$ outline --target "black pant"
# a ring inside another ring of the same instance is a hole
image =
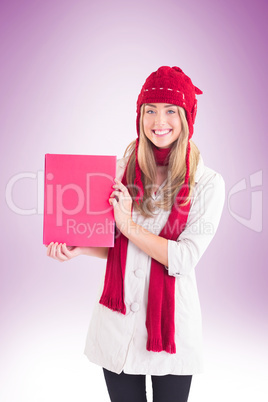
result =
[[[146,393],[146,375],[134,375],[126,374],[123,372],[119,374],[114,373],[103,368],[106,383],[111,401],[112,402],[147,402]],[[153,402],[187,402],[191,384],[192,376],[188,375],[181,376],[179,375],[166,375],[162,376],[151,376],[153,391]]]

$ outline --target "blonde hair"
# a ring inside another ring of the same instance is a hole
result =
[[[143,216],[151,216],[156,206],[168,211],[172,206],[180,188],[184,184],[186,169],[186,155],[188,140],[189,130],[184,108],[178,106],[178,110],[182,125],[182,129],[178,139],[172,145],[169,161],[168,170],[168,179],[161,190],[163,197],[160,197],[160,200],[152,203],[152,189],[156,181],[156,164],[151,142],[144,133],[143,127],[144,103],[141,108],[139,129],[140,127],[140,132],[138,152],[138,161],[142,174],[142,179],[144,190],[143,201],[139,205],[135,200],[138,190],[134,183],[135,177],[135,148],[136,140],[130,143],[126,149],[124,157],[129,157],[129,162],[127,170],[127,180],[129,192],[133,198],[134,206]],[[200,152],[194,142],[190,139],[190,159],[189,194],[182,205],[186,205],[190,201],[192,192],[195,182],[195,174],[199,160]]]

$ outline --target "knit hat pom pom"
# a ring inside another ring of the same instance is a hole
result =
[[[179,72],[183,73],[182,69],[176,66],[172,67],[172,69],[178,72]]]

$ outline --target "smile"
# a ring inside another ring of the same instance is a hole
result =
[[[153,133],[158,136],[162,136],[167,135],[171,133],[172,129],[167,129],[163,130],[152,130]]]

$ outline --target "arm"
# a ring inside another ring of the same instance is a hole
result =
[[[168,240],[164,238],[154,234],[150,232],[146,229],[141,226],[130,220],[126,228],[122,229],[122,233],[139,248],[152,258],[158,261],[163,265],[168,266]]]
[[[213,239],[216,233],[222,213],[225,200],[225,184],[221,175],[216,173],[208,179],[202,180],[198,183],[191,208],[189,214],[186,227],[176,241],[168,240],[168,270],[170,276],[186,275],[190,273],[195,267]]]
[[[186,227],[177,240],[178,241],[167,240],[150,232],[134,222],[131,217],[131,209],[132,201],[126,188],[118,180],[113,188],[117,189],[111,195],[110,202],[114,207],[115,218],[119,230],[131,241],[147,254],[167,267],[170,275],[175,276],[182,274],[187,274],[197,263],[205,251],[215,234],[219,223],[224,203],[225,195],[225,186],[224,181],[221,175],[215,172],[214,174],[200,181],[196,187],[193,200],[189,214]]]
[[[107,259],[108,253],[109,248],[107,247],[81,247],[82,251],[81,254],[84,255],[96,257],[104,259]]]

